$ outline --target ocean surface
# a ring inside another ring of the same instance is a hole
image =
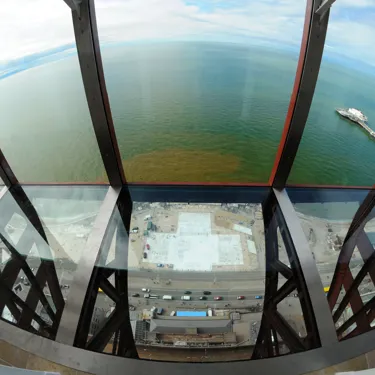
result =
[[[184,42],[109,46],[101,48],[105,75],[115,127],[126,176],[129,181],[193,182],[268,182],[284,124],[296,71],[298,52],[264,49],[232,44]],[[105,182],[106,177],[92,126],[81,78],[77,55],[73,55],[19,72],[0,80],[0,146],[20,181],[25,182]],[[335,108],[352,106],[361,109],[369,118],[369,126],[375,129],[374,76],[324,59],[309,118],[290,178],[289,183],[309,184],[372,185],[375,181],[375,141],[356,125],[341,118],[335,113]]]

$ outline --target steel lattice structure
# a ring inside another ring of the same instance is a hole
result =
[[[263,205],[263,213],[265,229],[266,263],[266,267],[265,292],[262,321],[257,341],[252,358],[257,359],[276,356],[280,355],[280,345],[286,346],[290,353],[308,350],[320,346],[320,341],[308,290],[303,275],[297,254],[288,230],[288,228],[273,193]],[[298,293],[298,297],[300,302],[307,334],[303,339],[297,333],[278,310],[278,304],[293,292]],[[279,241],[277,233],[278,227],[287,253],[290,266],[281,261],[279,255]],[[287,281],[278,289],[279,277],[282,275]]]
[[[374,334],[371,325],[375,317],[375,297],[364,303],[357,288],[368,274],[375,283],[375,254],[365,230],[366,223],[373,218],[372,212],[375,202],[375,190],[371,190],[366,199],[355,197],[350,201],[363,202],[354,217],[341,249],[327,299],[324,293],[318,270],[286,189],[286,185],[306,124],[320,68],[332,0],[307,0],[305,21],[295,81],[283,132],[268,184],[254,184],[219,186],[200,184],[155,185],[127,184],[117,143],[103,69],[93,0],[64,0],[72,11],[72,20],[85,93],[98,145],[109,182],[109,189],[100,209],[76,270],[71,290],[65,303],[61,290],[51,249],[57,242],[44,226],[31,200],[20,186],[5,157],[0,150],[0,176],[6,186],[0,194],[0,238],[10,257],[0,275],[0,312],[9,309],[14,321],[9,329],[9,323],[0,322],[0,338],[13,342],[27,350],[34,344],[57,362],[71,364],[72,358],[83,358],[76,367],[91,373],[91,362],[102,361],[108,368],[120,371],[127,365],[131,372],[151,371],[162,372],[172,369],[164,364],[135,361],[138,357],[131,329],[129,314],[127,256],[132,201],[151,202],[165,201],[207,203],[250,202],[262,203],[265,232],[266,256],[265,294],[261,326],[252,357],[263,361],[256,361],[195,367],[185,364],[181,368],[204,374],[208,368],[216,373],[233,371],[245,373],[267,369],[271,371],[279,364],[279,372],[291,374],[314,370],[375,348]],[[297,293],[307,334],[302,338],[278,310],[278,305],[291,293]],[[116,305],[101,327],[91,336],[90,325],[100,289]],[[27,225],[17,243],[13,242],[5,229],[15,213],[25,217]],[[25,301],[13,290],[22,270],[31,285]],[[355,247],[360,251],[363,265],[355,278],[349,266]],[[40,263],[35,275],[28,262],[28,256],[34,247],[38,251]],[[349,305],[353,314],[340,325],[336,325]],[[284,246],[289,264],[280,259],[279,246]],[[109,250],[115,238],[115,258],[109,262]],[[306,201],[319,201],[320,196],[307,192]],[[299,352],[293,361],[284,358],[282,354]],[[114,357],[99,354],[110,345]],[[41,304],[49,319],[42,318],[37,306]],[[47,285],[52,299],[47,298],[44,289]],[[280,278],[287,280],[282,286],[278,286]],[[337,197],[335,191],[330,199],[334,202]],[[97,373],[105,373],[100,365]],[[26,343],[18,341],[19,337],[25,338]],[[345,293],[340,301],[341,290]],[[65,353],[59,357],[55,353]]]

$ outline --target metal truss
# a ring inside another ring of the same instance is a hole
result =
[[[269,197],[262,205],[265,230],[266,262],[266,273],[264,303],[262,320],[256,344],[253,352],[252,359],[257,359],[278,356],[287,352],[294,353],[312,349],[320,346],[320,339],[308,290],[297,254],[286,223],[277,202],[275,195],[271,193]],[[293,292],[297,293],[300,302],[307,334],[304,338],[300,337],[287,321],[278,311],[278,304]],[[282,237],[289,261],[290,267],[281,261],[279,255],[279,245],[277,231],[278,227]],[[278,290],[279,276],[285,277],[286,281]]]
[[[363,202],[358,209],[354,217],[343,243],[337,262],[335,271],[327,298],[333,315],[333,319],[336,324],[338,339],[346,339],[365,332],[372,329],[371,324],[375,317],[375,297],[371,298],[367,303],[363,303],[359,290],[359,286],[368,274],[374,284],[375,282],[375,251],[364,229],[368,221],[372,219],[374,215],[372,211],[375,204],[375,191],[371,190]],[[355,278],[350,268],[350,263],[356,246],[364,263]],[[352,312],[352,316],[340,325],[338,323],[344,312],[350,306]],[[345,294],[341,301],[338,302],[341,290],[345,290]]]
[[[128,276],[127,265],[129,232],[132,204],[129,193],[127,189],[123,189],[118,199],[115,212],[110,222],[100,249],[97,262],[94,268],[83,305],[74,341],[74,345],[85,349],[102,352],[109,344],[113,355],[131,358],[138,358],[138,356],[133,337],[130,323],[128,297]],[[94,335],[90,336],[90,325],[98,295],[99,289],[114,302],[115,306],[113,310],[104,323]],[[111,243],[115,235],[115,250],[114,259],[107,264],[108,257]],[[109,279],[109,278],[114,279],[114,286]]]
[[[3,196],[0,202],[2,213],[0,220],[0,238],[11,257],[7,262],[0,276],[0,288],[1,292],[0,307],[0,315],[2,315],[6,306],[11,313],[15,324],[24,329],[54,339],[59,325],[64,306],[64,301],[60,287],[52,254],[43,225],[34,207],[21,187],[17,185],[11,187],[7,193]],[[15,213],[26,218],[26,227],[17,243],[13,242],[5,229]],[[24,273],[30,285],[25,302],[19,297],[15,288],[18,281],[20,270]],[[27,258],[32,248],[36,249],[40,256],[40,263],[35,274],[28,263]],[[52,301],[47,299],[43,291],[47,285],[50,290]],[[41,314],[42,310],[37,309],[40,302],[48,318],[42,318]]]

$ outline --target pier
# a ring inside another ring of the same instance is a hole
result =
[[[356,121],[356,123],[369,133],[374,139],[375,137],[375,131],[368,126],[367,124],[362,121]]]

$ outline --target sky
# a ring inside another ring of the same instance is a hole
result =
[[[100,43],[115,42],[138,42],[154,40],[204,40],[298,48],[301,41],[305,12],[305,1],[301,0],[95,0]],[[1,0],[0,13],[0,63],[74,42],[74,38],[70,10],[63,0]],[[375,39],[375,0],[337,0],[332,7],[330,22],[326,42],[326,53],[334,53],[343,57],[348,56],[375,65],[375,49],[372,44]]]

